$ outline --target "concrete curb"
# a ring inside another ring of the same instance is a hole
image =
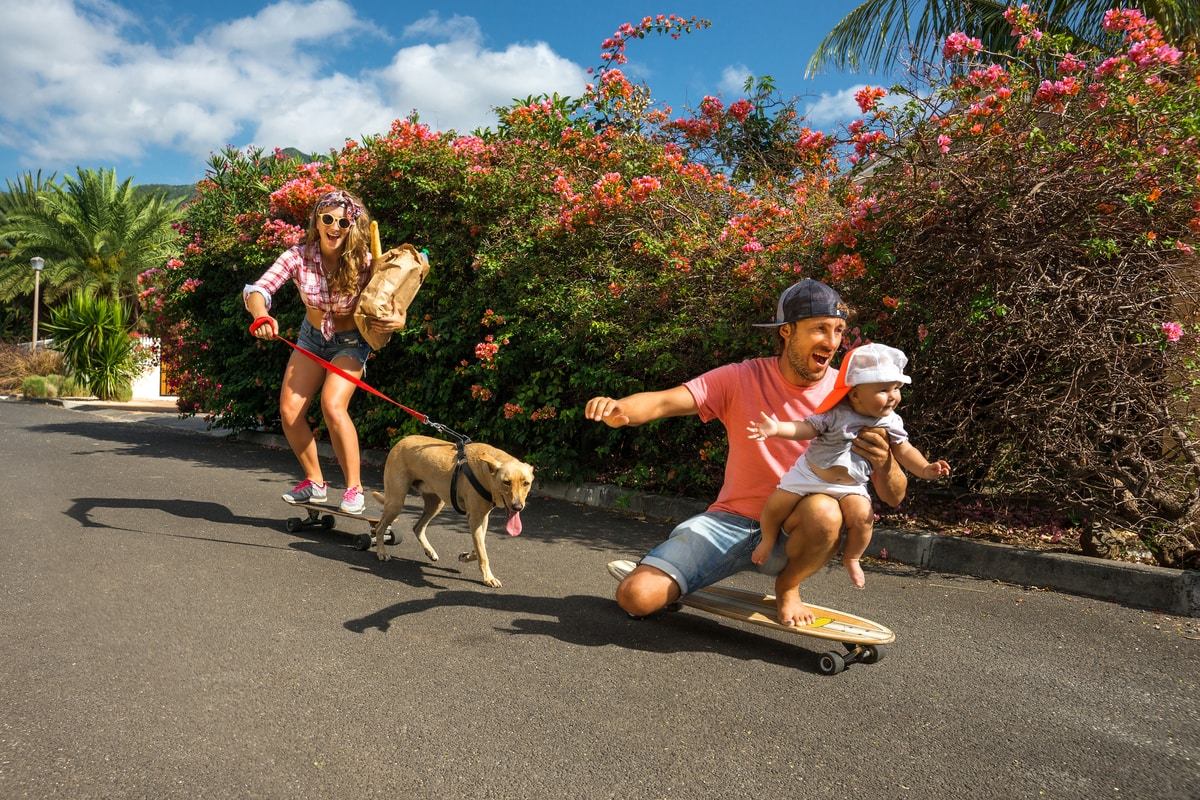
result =
[[[930,571],[966,575],[1070,593],[1181,616],[1200,617],[1200,571],[1180,570],[1059,553],[1051,553],[955,537],[877,528],[867,555],[884,561],[899,563]],[[570,484],[539,481],[534,490],[538,495],[607,510],[637,514],[674,524],[704,510],[708,504],[699,500],[656,495],[596,483]],[[237,440],[275,449],[289,449],[282,435],[243,430],[234,436]],[[382,468],[387,451],[363,450],[362,463]],[[170,411],[161,407],[149,408],[131,404],[103,404],[104,408],[121,408],[133,411]],[[199,424],[189,426],[191,430],[216,436],[231,436],[228,432],[208,429]],[[68,404],[59,402],[61,406],[83,410],[102,406],[94,401]],[[318,443],[319,455],[330,460],[335,456],[328,442]]]
[[[1200,572],[1093,558],[1074,554],[1050,553],[989,542],[877,528],[868,552],[872,557],[903,563],[931,571],[964,574],[1027,586],[1046,588],[1184,616],[1200,616]]]

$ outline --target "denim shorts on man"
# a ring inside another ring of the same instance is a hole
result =
[[[754,567],[764,574],[777,575],[786,564],[785,535],[779,536],[770,558],[762,565],[753,565],[751,554],[761,539],[761,527],[757,520],[721,511],[707,511],[682,522],[673,530],[668,539],[651,550],[639,563],[658,568],[674,579],[683,594],[711,585],[737,572]]]
[[[332,362],[339,356],[349,356],[355,359],[363,366],[364,374],[366,362],[371,352],[371,347],[356,329],[334,333],[333,339],[325,340],[320,330],[315,328],[305,319],[301,326],[297,342],[300,347],[327,361]]]

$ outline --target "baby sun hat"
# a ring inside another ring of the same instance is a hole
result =
[[[870,343],[853,349],[847,352],[842,361],[836,378],[834,389],[813,413],[826,413],[841,401],[853,386],[869,383],[887,383],[898,382],[904,384],[911,384],[911,378],[902,372],[907,364],[907,356],[899,349],[878,343]]]

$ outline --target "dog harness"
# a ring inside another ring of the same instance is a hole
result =
[[[465,446],[470,443],[470,439],[456,437],[457,455],[453,469],[451,480],[451,502],[455,511],[461,514],[466,514],[465,510],[460,506],[457,489],[459,474],[465,475],[471,486],[487,501],[494,502],[491,493],[481,482],[471,469],[467,461],[465,450]]]

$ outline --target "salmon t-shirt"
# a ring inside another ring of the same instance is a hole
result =
[[[837,370],[827,369],[824,377],[814,385],[803,387],[790,384],[781,373],[777,357],[752,359],[713,369],[685,383],[696,402],[701,420],[706,423],[717,418],[725,427],[729,442],[724,481],[716,501],[709,507],[709,511],[724,511],[758,520],[765,501],[778,485],[780,478],[807,449],[809,442],[772,437],[764,442],[750,439],[746,429],[749,422],[758,419],[760,412],[773,413],[779,420],[802,420],[812,415],[834,386]]]

